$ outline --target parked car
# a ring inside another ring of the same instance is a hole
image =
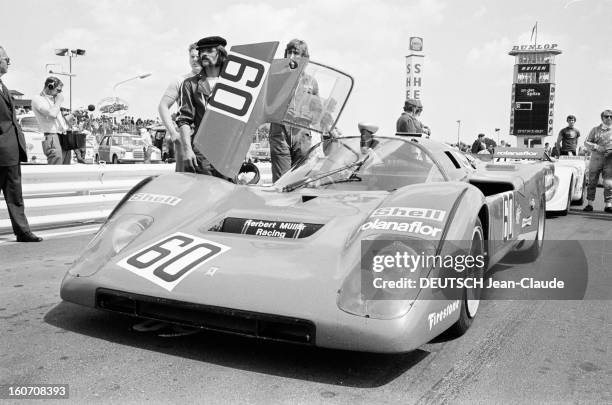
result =
[[[28,113],[17,117],[23,131],[25,139],[28,158],[28,163],[47,164],[47,160],[43,150],[42,143],[44,139],[44,135],[39,126],[36,118],[33,113]]]
[[[102,161],[113,164],[124,163],[131,163],[144,162],[144,143],[140,137],[135,135],[124,133],[105,135],[101,141],[94,159],[96,163]],[[161,151],[155,147],[151,147],[151,163],[157,163],[161,162]]]

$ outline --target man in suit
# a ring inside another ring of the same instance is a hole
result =
[[[8,89],[2,82],[2,76],[7,73],[10,60],[4,48],[0,45],[0,186],[6,202],[12,226],[18,242],[39,242],[43,240],[31,232],[24,210],[24,204],[22,195],[20,162],[27,162],[26,145],[24,135],[17,120],[14,103]]]

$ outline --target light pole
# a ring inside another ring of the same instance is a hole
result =
[[[458,129],[457,136],[457,146],[460,150],[461,149],[460,142],[460,132],[461,120],[457,120]]]
[[[87,50],[81,49],[77,49],[71,50],[67,48],[60,48],[55,50],[55,54],[59,56],[69,56],[69,81],[70,91],[69,96],[70,94],[70,100],[69,104],[70,108],[70,111],[72,111],[72,76],[73,78],[72,69],[72,58],[78,56],[84,56]],[[64,73],[54,73],[56,74],[66,74]],[[51,70],[50,73],[53,73]]]
[[[499,145],[500,143],[499,134],[500,128],[495,128],[495,132],[497,140],[497,144]]]
[[[148,77],[152,75],[152,73],[143,73],[145,74],[138,75],[119,82],[114,85],[113,88],[113,95],[115,92],[117,87],[122,84],[133,80],[139,79],[143,79]]]

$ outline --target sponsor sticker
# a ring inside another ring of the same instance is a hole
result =
[[[295,239],[308,237],[321,228],[323,224],[316,224],[299,222],[281,221],[276,221],[257,219],[233,218],[225,218],[221,231],[224,232],[260,236],[285,239]]]
[[[436,221],[443,221],[446,215],[446,211],[433,209],[402,207],[383,207],[375,210],[371,215],[371,217],[398,217],[409,218],[424,219]]]
[[[135,253],[116,263],[121,267],[160,286],[170,292],[184,279],[203,264],[228,251],[230,247],[192,235],[177,232],[147,246]]]
[[[522,228],[533,225],[532,224],[532,216],[530,216],[528,217],[523,219],[522,222]]]
[[[458,310],[460,306],[460,300],[455,300],[440,311],[431,313],[428,315],[428,319],[429,329],[431,332],[432,328]]]
[[[409,222],[385,221],[377,218],[373,221],[369,221],[363,224],[360,229],[363,231],[370,230],[388,230],[422,235],[436,237],[442,232],[443,229],[432,226],[423,224],[421,221]]]
[[[165,195],[158,194],[144,193],[134,193],[129,199],[128,201],[133,202],[148,202],[155,203],[164,204],[172,206],[176,206],[182,199],[177,197]]]

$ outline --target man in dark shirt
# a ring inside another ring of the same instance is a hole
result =
[[[573,115],[568,115],[567,120],[568,126],[562,129],[559,134],[556,144],[556,148],[560,155],[577,155],[577,150],[578,138],[580,137],[580,133],[574,126],[577,118]]]
[[[184,167],[185,171],[225,178],[210,163],[203,153],[193,146],[193,139],[203,118],[208,102],[221,71],[227,59],[227,52],[225,48],[227,42],[223,37],[214,36],[203,38],[197,42],[196,47],[199,53],[202,69],[200,73],[184,80],[180,87],[179,98],[179,114],[177,118],[177,123],[180,133],[180,142],[183,153]]]
[[[476,154],[477,154],[482,151],[487,149],[486,143],[484,142],[485,134],[481,133],[477,135],[479,136],[478,137],[474,142],[471,148],[471,153]]]

